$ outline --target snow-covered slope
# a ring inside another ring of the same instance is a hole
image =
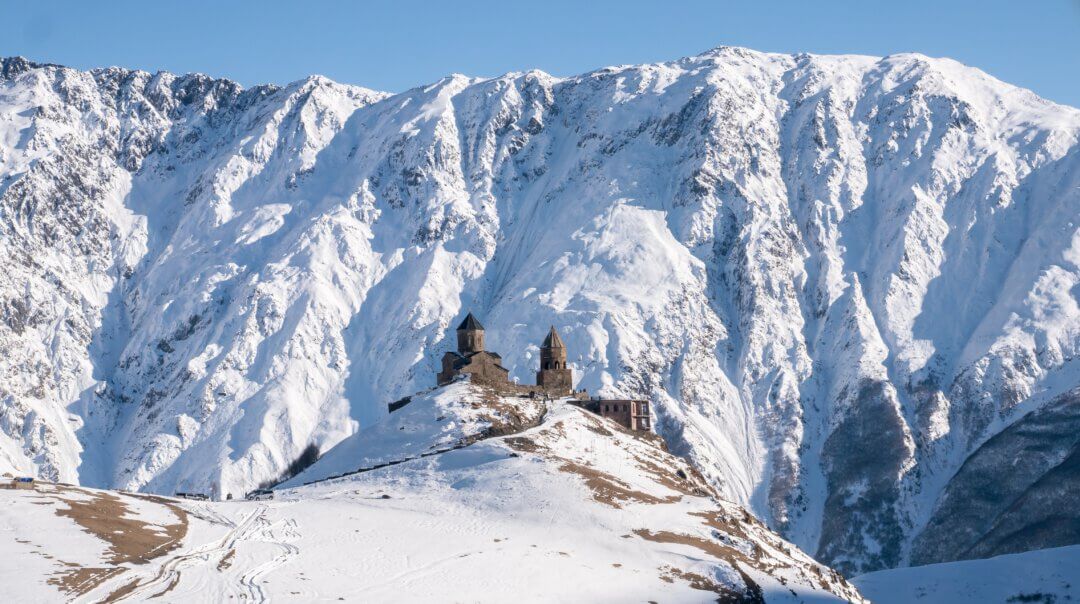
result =
[[[17,600],[54,601],[63,593],[90,601],[147,600],[161,595],[168,601],[346,600],[372,602],[468,601],[591,602],[863,602],[859,593],[836,572],[816,562],[772,532],[740,506],[718,500],[707,482],[685,461],[667,453],[656,435],[626,432],[616,424],[558,400],[540,406],[536,400],[499,397],[463,382],[417,398],[406,408],[356,435],[375,450],[397,452],[388,465],[278,493],[272,502],[195,503],[46,485],[39,492],[1,491],[0,527],[18,538],[0,546],[4,559],[31,566],[34,572],[4,577]],[[136,508],[121,522],[104,525],[91,511],[97,502]],[[304,473],[310,478],[326,465],[357,469],[332,452]],[[141,552],[117,556],[159,533]],[[333,450],[349,452],[351,439]],[[65,539],[59,527],[71,523]]]
[[[1080,547],[1072,546],[1003,556],[987,559],[937,564],[925,566],[880,571],[856,577],[853,581],[867,597],[877,604],[907,604],[913,602],[928,604],[984,604],[989,602],[1051,604],[1080,600],[1080,586],[1077,582],[1077,570],[1080,566]]]
[[[156,491],[240,492],[279,477],[311,447],[324,451],[385,414],[385,403],[431,386],[438,356],[454,344],[451,329],[469,308],[481,316],[513,377],[531,381],[539,342],[550,323],[560,328],[581,386],[595,393],[648,397],[672,450],[690,457],[726,496],[747,505],[787,538],[847,573],[907,564],[917,538],[922,563],[965,555],[936,547],[935,509],[964,460],[1007,426],[1080,383],[1075,356],[1080,339],[1076,286],[1080,279],[1080,111],[1053,104],[952,61],[905,54],[888,57],[777,55],[722,48],[670,63],[609,68],[562,80],[535,71],[482,80],[457,75],[393,96],[315,78],[284,87],[242,89],[228,81],[111,69],[87,72],[4,59],[0,75],[0,460],[14,469],[89,484]],[[1037,514],[1060,504],[1052,489],[1027,502]],[[1062,460],[1070,447],[1067,437],[1048,443]]]
[[[464,447],[488,437],[519,432],[536,425],[549,410],[549,402],[539,398],[504,398],[489,390],[477,387],[465,381],[438,388],[410,397],[410,402],[387,418],[351,436],[320,457],[315,465],[279,485],[288,487],[399,463]]]

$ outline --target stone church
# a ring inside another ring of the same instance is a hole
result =
[[[457,329],[457,352],[447,352],[442,359],[442,371],[437,374],[437,384],[442,385],[448,384],[460,375],[469,375],[473,382],[496,386],[509,384],[509,371],[501,365],[502,360],[500,354],[485,350],[484,328],[470,312]]]
[[[648,401],[625,399],[620,400],[589,398],[587,391],[574,391],[572,371],[568,364],[566,347],[553,325],[540,347],[540,366],[536,374],[536,386],[512,383],[499,353],[485,350],[484,327],[470,312],[457,329],[457,351],[446,352],[442,358],[442,369],[437,375],[437,382],[441,387],[467,375],[472,382],[489,386],[504,394],[521,396],[578,397],[568,402],[613,420],[631,430],[651,430],[651,423]],[[404,400],[390,405],[391,412],[408,402]]]

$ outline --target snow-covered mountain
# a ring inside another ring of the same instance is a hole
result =
[[[1080,111],[1054,104],[949,60],[907,54],[888,57],[785,55],[721,48],[671,63],[610,68],[562,80],[536,71],[480,80],[457,75],[394,96],[314,78],[286,86],[243,89],[228,80],[108,69],[85,72],[6,58],[0,70],[0,465],[81,484],[153,491],[239,492],[277,478],[314,446],[323,452],[386,413],[386,403],[432,385],[438,357],[454,345],[452,329],[468,309],[479,314],[512,376],[530,382],[540,341],[551,323],[561,329],[579,385],[600,394],[648,397],[671,449],[692,459],[725,496],[748,506],[789,540],[846,573],[1060,544],[1008,510],[1020,500],[1030,518],[1049,517],[1079,489],[1069,463],[1080,432],[1063,430],[1044,438],[1016,423],[1053,427],[1046,414],[1075,417],[1080,339]],[[986,473],[1011,466],[1020,457],[1030,472],[1001,473],[1008,486],[954,537],[952,532]]]

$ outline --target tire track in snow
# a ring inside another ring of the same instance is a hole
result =
[[[299,548],[290,542],[298,540],[300,536],[297,530],[297,522],[293,519],[288,519],[272,524],[264,517],[260,517],[259,530],[253,534],[262,540],[279,546],[282,550],[281,554],[272,559],[245,572],[240,579],[240,583],[246,591],[247,599],[253,602],[266,602],[267,598],[262,586],[262,579],[265,575],[289,562],[299,554]]]
[[[217,558],[222,558],[232,549],[238,541],[244,540],[257,528],[259,519],[265,521],[267,506],[263,505],[253,511],[238,523],[227,522],[234,525],[232,529],[217,541],[202,545],[187,552],[168,559],[159,567],[156,574],[148,580],[136,579],[139,583],[124,593],[113,592],[108,598],[115,602],[136,599],[146,599],[162,596],[173,588],[179,583],[181,570],[201,563],[208,563],[215,554],[220,554]],[[225,518],[213,511],[218,518]],[[125,590],[124,586],[117,591]]]
[[[210,505],[206,503],[200,503],[186,509],[190,514],[212,524],[218,524],[230,527],[236,527],[237,523],[231,519],[218,512]]]

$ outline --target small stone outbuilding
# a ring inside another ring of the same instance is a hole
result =
[[[652,424],[648,401],[628,399],[590,399],[588,400],[579,400],[571,402],[603,417],[608,418],[633,431],[651,431]]]

